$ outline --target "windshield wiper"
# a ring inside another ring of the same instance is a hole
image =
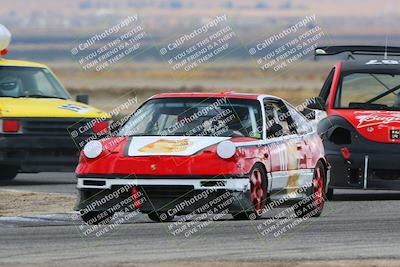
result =
[[[25,97],[32,98],[50,98],[61,99],[66,100],[66,98],[59,97],[55,96],[42,95],[38,94],[34,94],[32,95],[28,95]]]

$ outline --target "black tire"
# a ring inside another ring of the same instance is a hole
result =
[[[150,212],[152,213],[147,214],[149,219],[155,222],[169,222],[173,221],[174,217],[169,215],[165,212],[159,212],[161,213],[154,212]]]
[[[93,225],[104,225],[109,223],[112,219],[114,215],[114,213],[107,212],[106,214],[102,214],[106,211],[92,211],[85,213],[84,214],[81,210],[81,218],[86,224]],[[99,216],[102,215],[102,216],[100,219]]]
[[[295,213],[297,217],[319,217],[322,213],[324,207],[325,201],[325,195],[326,177],[326,173],[324,165],[319,161],[316,166],[314,171],[313,184],[312,194],[306,199],[298,203],[295,209]]]
[[[232,214],[234,220],[255,220],[259,218],[261,216],[257,215],[256,214],[256,213],[251,211],[248,211],[244,212],[236,213]]]
[[[0,168],[0,181],[7,181],[12,180],[18,175],[19,167],[15,166],[1,165]]]
[[[329,188],[326,194],[326,198],[327,200],[332,201],[334,196],[334,190],[333,188]]]
[[[262,165],[258,163],[255,164],[250,172],[250,201],[252,204],[252,208],[248,210],[237,213],[232,214],[235,220],[255,220],[261,217],[267,201],[267,179],[266,174]]]

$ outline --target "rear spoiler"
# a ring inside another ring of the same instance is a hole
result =
[[[317,47],[314,52],[314,59],[317,60],[320,58],[325,57],[339,55],[343,53],[342,57],[347,60],[351,59],[355,59],[353,55],[361,55],[382,56],[386,56],[390,55],[395,56],[400,56],[400,47],[387,46],[372,46],[355,45],[351,46],[325,46]]]

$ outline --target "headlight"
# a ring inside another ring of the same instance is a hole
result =
[[[88,158],[93,159],[97,157],[102,153],[103,149],[101,142],[97,141],[89,141],[85,146],[83,150],[84,155]]]
[[[236,148],[235,144],[231,141],[227,140],[228,141],[223,141],[217,145],[217,155],[223,159],[228,159],[234,156],[236,151]]]
[[[10,43],[11,39],[11,34],[8,29],[4,26],[0,24],[0,51],[5,51]],[[6,52],[2,52],[4,53]]]

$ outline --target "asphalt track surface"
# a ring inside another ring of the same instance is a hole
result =
[[[79,263],[152,262],[179,261],[252,261],[287,260],[327,260],[350,259],[400,259],[400,192],[373,192],[340,190],[335,196],[335,200],[328,203],[321,218],[312,218],[301,222],[285,232],[275,236],[273,232],[266,234],[262,225],[278,225],[284,218],[271,222],[271,218],[283,209],[278,209],[265,215],[265,218],[255,221],[235,221],[228,218],[206,224],[207,220],[203,221],[205,226],[192,235],[174,234],[170,223],[152,223],[144,215],[138,214],[121,224],[115,223],[110,232],[102,232],[103,226],[91,233],[87,232],[89,226],[83,226],[73,214],[55,214],[27,217],[0,217],[0,263],[27,263],[31,264],[49,262]],[[21,175],[14,181],[2,185],[0,189],[31,191],[54,192],[74,195],[75,182],[73,174],[58,174],[46,173],[34,175]],[[190,226],[190,221],[178,225],[179,227]],[[94,233],[104,233],[97,237]],[[127,214],[121,214],[121,219]]]

